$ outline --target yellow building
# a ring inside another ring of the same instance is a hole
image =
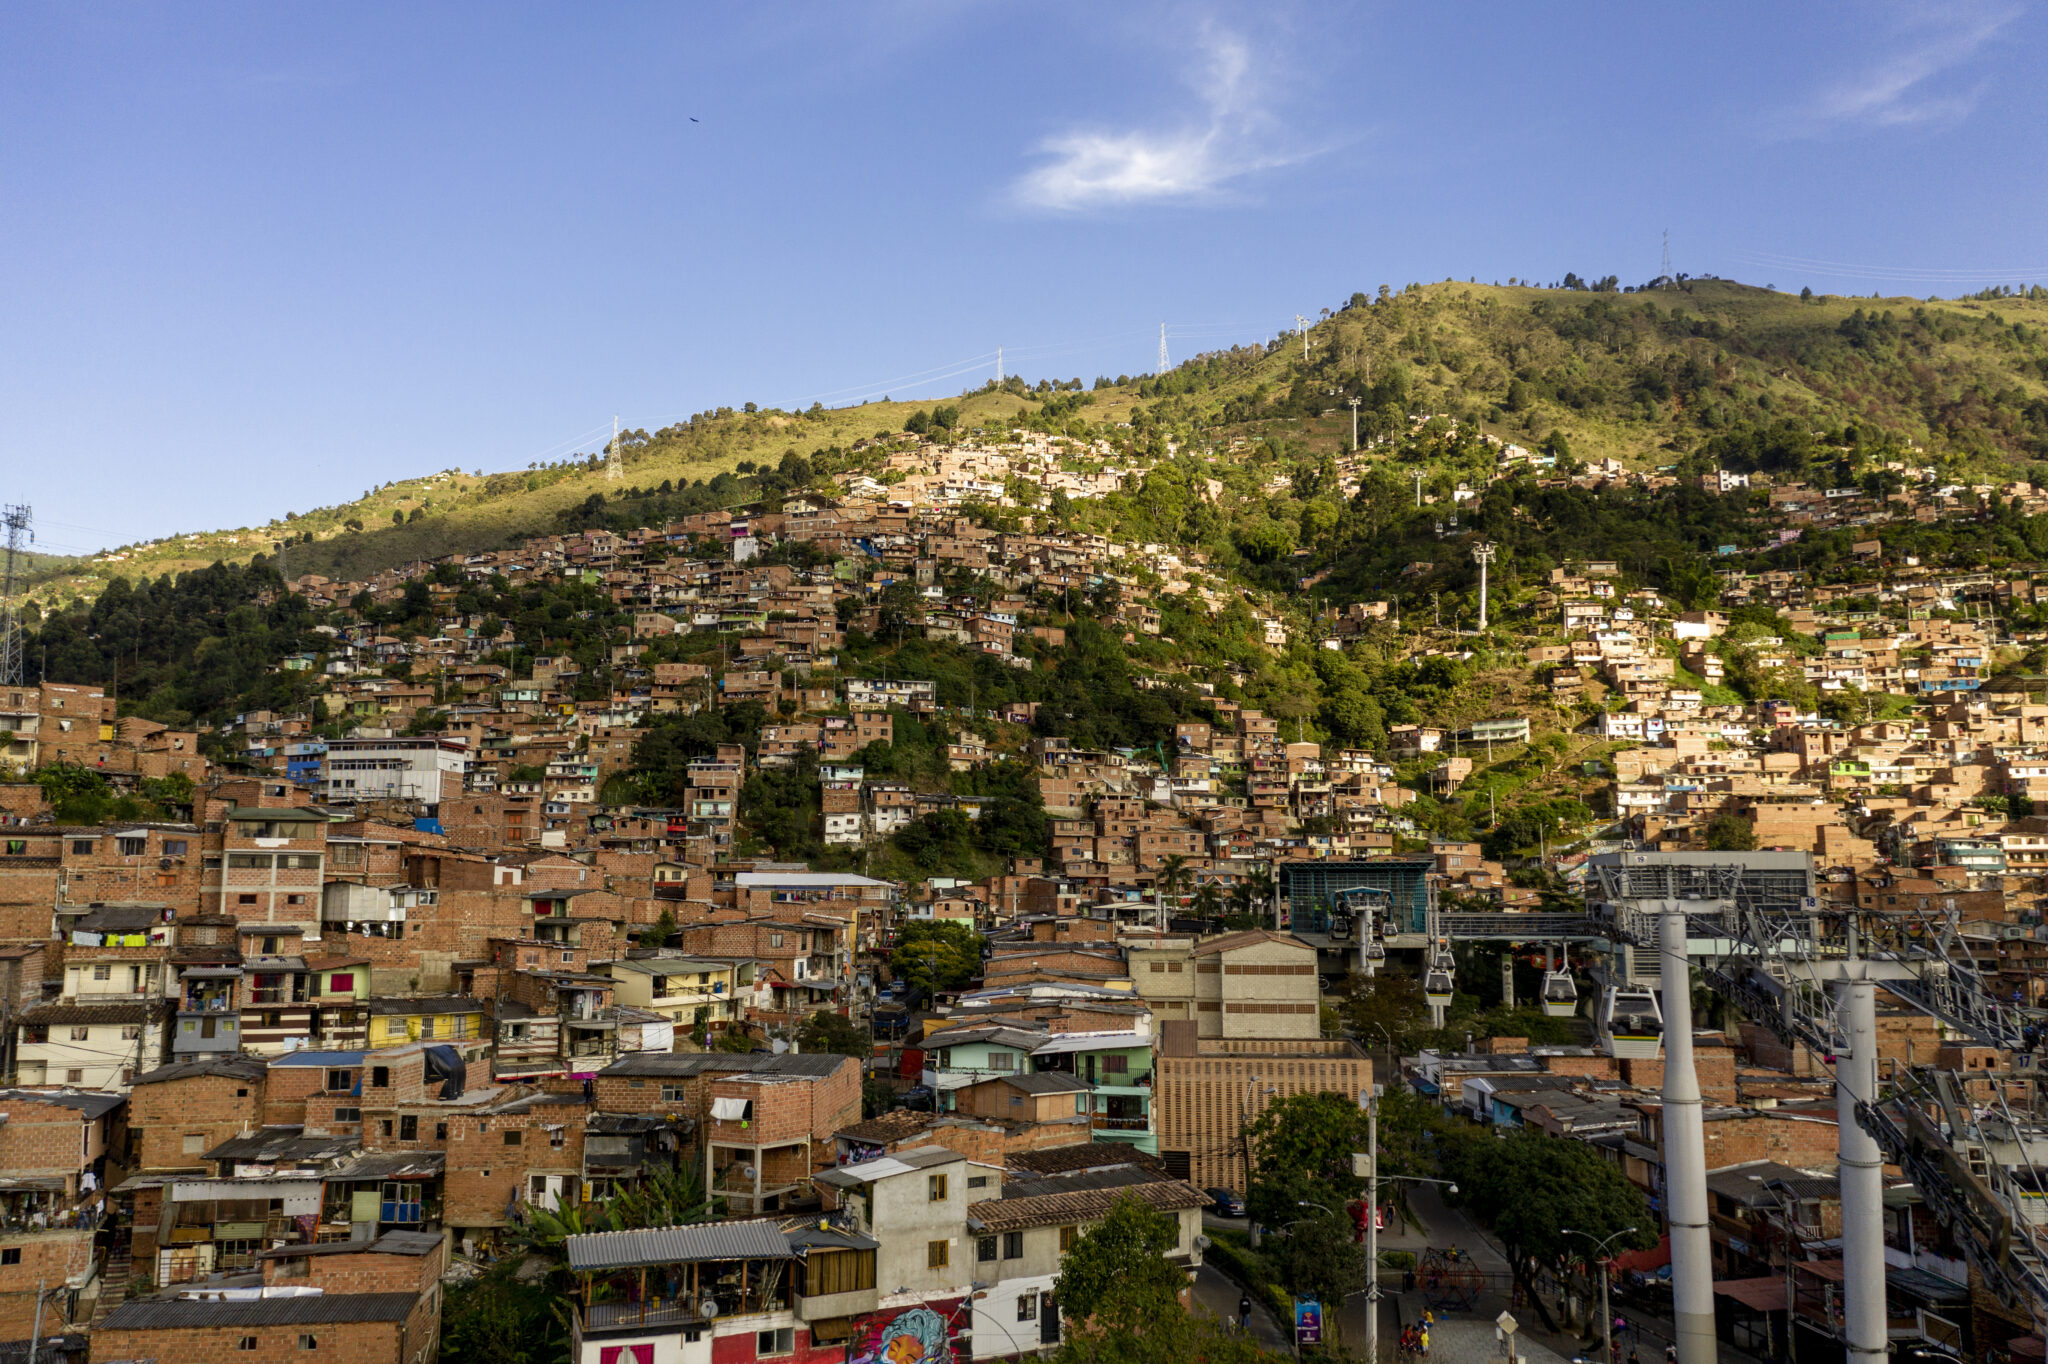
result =
[[[372,1050],[400,1046],[415,1042],[457,1042],[481,1040],[488,1036],[485,1006],[477,1000],[462,996],[369,999],[369,1023],[367,1046]]]
[[[757,965],[752,959],[673,955],[615,960],[609,964],[617,1004],[654,1012],[670,1020],[680,1032],[693,1028],[701,1009],[708,1028],[719,1032],[743,1017],[744,1003],[755,991]]]

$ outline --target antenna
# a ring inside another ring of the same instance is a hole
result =
[[[998,385],[1002,384],[1003,378],[1003,352],[1000,345],[997,350],[996,365],[996,371],[995,378]]]
[[[1661,265],[1661,273],[1667,281],[1672,279],[1672,266],[1669,245],[1669,233],[1668,228],[1663,231],[1663,241]]]
[[[1297,332],[1301,336],[1304,361],[1308,358],[1309,348],[1307,333],[1307,319],[1296,313],[1295,318],[1297,326]]]
[[[623,471],[619,445],[619,419],[615,414],[613,426],[613,432],[606,462],[606,476],[609,482],[623,479]]]
[[[1168,371],[1167,326],[1163,321],[1160,325],[1160,334],[1158,360],[1156,374],[1163,375]]]
[[[4,576],[0,576],[0,685],[18,686],[23,684],[24,657],[22,641],[15,608],[16,557],[26,554],[26,545],[33,543],[32,510],[26,505],[11,505],[0,509],[0,524],[4,524],[6,532]]]

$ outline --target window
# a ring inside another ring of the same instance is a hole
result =
[[[95,964],[92,969],[93,973],[92,978],[96,981],[105,981],[110,979],[111,969],[110,964]]]
[[[21,1247],[11,1247],[0,1251],[0,1265],[14,1265],[21,1263],[22,1253]]]
[[[162,855],[166,857],[183,857],[187,855],[187,841],[182,839],[165,839],[162,844]]]
[[[794,1330],[790,1326],[776,1329],[764,1330],[757,1333],[757,1356],[764,1356],[790,1354],[794,1352]]]
[[[1036,1321],[1038,1316],[1038,1295],[1036,1291],[1026,1291],[1019,1295],[1017,1303],[1017,1320],[1021,1322]]]
[[[74,1041],[84,1041],[89,1039],[90,1029],[86,1026],[75,1026],[69,1029],[70,1039]]]
[[[389,1087],[389,1068],[382,1066],[376,1066],[371,1069],[371,1088],[384,1088]]]
[[[434,1139],[439,1142],[445,1142],[448,1137],[448,1124],[445,1122],[437,1122],[435,1126]]]
[[[329,1069],[326,1073],[325,1088],[330,1092],[347,1092],[353,1088],[354,1081],[352,1073],[346,1069]]]
[[[418,1137],[418,1119],[416,1115],[404,1115],[400,1117],[399,1139],[403,1141],[416,1141]]]
[[[1007,1052],[991,1052],[988,1057],[990,1070],[1007,1072],[1013,1069],[1015,1060],[1014,1056]]]
[[[508,1147],[522,1145],[523,1131],[517,1130],[509,1130],[503,1133],[503,1144]]]
[[[948,1196],[948,1176],[944,1174],[933,1174],[928,1177],[928,1202],[944,1202]]]
[[[985,1236],[977,1239],[977,1246],[976,1257],[977,1261],[993,1261],[997,1259],[999,1238],[994,1236]]]
[[[238,1339],[237,1349],[241,1351],[254,1351],[258,1349],[258,1338],[254,1336],[243,1336]]]
[[[1078,1226],[1068,1225],[1059,1228],[1059,1238],[1060,1249],[1063,1254],[1071,1249],[1078,1239]]]
[[[123,1025],[122,1030],[122,1036],[124,1040],[139,1040],[141,1033],[140,1025]]]
[[[380,1130],[382,1135],[386,1137],[390,1137],[394,1135],[394,1121],[387,1119],[380,1121]]]
[[[549,1139],[549,1144],[552,1149],[563,1149],[566,1141],[566,1127],[553,1127],[548,1129]]]
[[[804,1267],[805,1282],[804,1291],[808,1296],[823,1296],[845,1292],[871,1290],[875,1285],[875,1252],[870,1250],[825,1252],[813,1250]]]
[[[76,856],[90,856],[94,851],[95,841],[89,838],[73,839],[70,847],[72,854]]]
[[[948,1267],[949,1259],[949,1242],[945,1240],[928,1241],[928,1268],[939,1269]]]
[[[258,897],[254,894],[240,894],[237,898],[239,905],[252,906],[256,904]]]
[[[66,1070],[66,1083],[79,1084],[83,1083],[84,1075],[82,1068],[71,1068]]]
[[[966,1182],[969,1189],[987,1188],[990,1176],[983,1175],[981,1176],[970,1176]]]
[[[783,944],[783,935],[779,933],[770,934],[770,944],[771,948],[780,948]]]
[[[361,1116],[360,1109],[353,1107],[339,1107],[333,1110],[335,1123],[359,1123]]]
[[[1003,1259],[1012,1260],[1024,1258],[1024,1234],[1020,1231],[1013,1231],[1004,1234],[1003,1243]]]
[[[121,837],[116,840],[118,855],[125,857],[138,857],[144,855],[146,848],[146,837]]]
[[[1102,1068],[1106,1073],[1117,1074],[1128,1073],[1129,1065],[1129,1060],[1128,1056],[1112,1055],[1102,1057]]]
[[[318,1346],[317,1338],[310,1334],[301,1334],[298,1338],[298,1348],[303,1351],[317,1350]]]

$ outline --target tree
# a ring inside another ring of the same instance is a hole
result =
[[[1183,1314],[1178,1296],[1187,1284],[1187,1273],[1167,1258],[1179,1244],[1176,1220],[1134,1196],[1119,1197],[1103,1221],[1088,1229],[1063,1258],[1054,1288],[1059,1310],[1067,1320],[1112,1332],[1153,1330]]]
[[[1251,1217],[1275,1225],[1291,1218],[1304,1189],[1315,1189],[1319,1198],[1349,1199],[1355,1196],[1361,1183],[1352,1173],[1352,1154],[1368,1150],[1368,1115],[1352,1095],[1319,1091],[1288,1096],[1268,1106],[1246,1130],[1254,1161],[1247,1205]]]
[[[668,946],[675,940],[677,933],[677,924],[671,909],[664,907],[655,923],[639,935],[636,945],[648,948],[660,948]]]
[[[1618,1248],[1654,1245],[1656,1222],[1640,1191],[1619,1170],[1581,1142],[1554,1138],[1523,1130],[1505,1139],[1470,1143],[1460,1151],[1452,1169],[1462,1203],[1489,1224],[1502,1245],[1518,1279],[1530,1289],[1532,1266],[1556,1264],[1562,1256],[1585,1249],[1582,1239],[1564,1234],[1565,1227],[1599,1240],[1633,1226],[1635,1234],[1618,1239]],[[1550,1315],[1538,1302],[1547,1325]]]
[[[1269,1257],[1276,1262],[1284,1285],[1297,1297],[1326,1304],[1326,1320],[1335,1323],[1343,1299],[1363,1285],[1366,1273],[1365,1249],[1356,1242],[1352,1222],[1341,1205],[1318,1200],[1313,1182],[1302,1180],[1297,1190],[1305,1196],[1294,1201],[1292,1224],[1273,1237]]]
[[[803,1050],[815,1053],[825,1053],[860,1058],[873,1056],[873,1041],[867,1029],[856,1025],[843,1016],[830,1010],[821,1009],[812,1014],[798,1030],[797,1041]]]
[[[1708,821],[1705,831],[1706,846],[1709,851],[1751,851],[1756,849],[1757,843],[1754,824],[1733,810],[1721,810]]]
[[[981,970],[982,938],[969,927],[951,920],[909,923],[902,930],[890,959],[892,973],[912,987],[928,994],[965,987]]]

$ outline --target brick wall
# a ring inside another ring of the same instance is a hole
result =
[[[38,1282],[60,1287],[67,1278],[84,1273],[93,1262],[92,1232],[52,1231],[32,1234],[0,1237],[0,1250],[20,1251],[19,1263],[0,1265],[0,1339],[27,1341],[34,1326]],[[71,1324],[60,1320],[66,1295],[59,1293],[47,1299],[41,1325],[45,1337]]]
[[[438,1343],[438,1310],[430,1316],[422,1312],[406,1323],[372,1322],[150,1330],[94,1330],[90,1343],[93,1362],[140,1359],[187,1360],[231,1360],[239,1364],[302,1364],[311,1357],[340,1364],[419,1364],[432,1358]],[[317,1355],[310,1355],[299,1346],[302,1335],[312,1335],[317,1342]],[[240,1349],[241,1341],[252,1338],[257,1342],[253,1351]]]
[[[529,1176],[535,1172],[580,1177],[583,1162],[584,1110],[580,1104],[548,1104],[520,1114],[445,1115],[447,1124],[444,1223],[455,1228],[504,1226],[512,1200],[527,1196]],[[574,1178],[567,1189],[572,1198],[581,1193]],[[517,1136],[516,1144],[508,1144],[507,1135]]]
[[[1837,1162],[1838,1131],[1833,1121],[1819,1117],[1775,1116],[1766,1110],[1753,1116],[1709,1121],[1705,1124],[1706,1165],[1709,1170],[1751,1161],[1768,1160],[1800,1167],[1833,1168]]]
[[[237,1135],[262,1125],[265,1119],[267,1078],[255,1079],[202,1075],[134,1086],[129,1099],[129,1128],[134,1135],[139,1170],[154,1171],[208,1168],[202,1153]],[[197,1151],[186,1150],[188,1135],[201,1138]],[[298,1070],[317,1077],[325,1074],[319,1068],[307,1067]],[[293,1121],[303,1121],[303,1108]]]

